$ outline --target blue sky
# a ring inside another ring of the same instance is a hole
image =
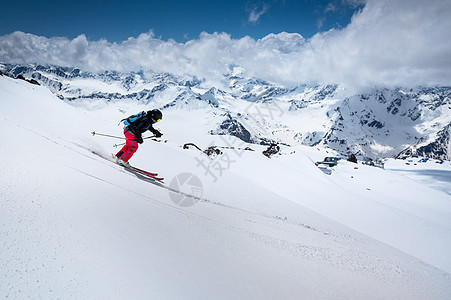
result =
[[[287,32],[301,34],[306,39],[321,31],[326,31],[332,28],[342,28],[349,24],[354,12],[363,7],[360,0],[327,0],[323,1],[303,0],[193,0],[189,1],[175,0],[146,1],[142,0],[112,1],[101,0],[55,1],[20,0],[22,1],[4,1],[2,5],[2,25],[0,29],[0,35],[10,34],[15,31],[21,31],[47,37],[61,37],[74,38],[81,34],[85,34],[89,40],[99,40],[104,38],[111,42],[120,42],[145,32],[153,31],[156,37],[166,40],[172,38],[179,42],[184,42],[198,38],[201,32],[225,32],[231,34],[231,38],[241,38],[247,35],[255,39],[259,39],[271,33]]]

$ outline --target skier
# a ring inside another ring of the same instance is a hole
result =
[[[161,137],[163,135],[158,130],[154,129],[152,125],[158,122],[163,118],[162,113],[159,109],[155,109],[147,112],[143,111],[139,113],[122,120],[120,120],[124,122],[124,134],[126,139],[126,143],[122,149],[116,154],[117,159],[117,163],[121,165],[126,167],[130,167],[129,160],[138,149],[138,143],[141,144],[143,143],[142,133],[149,130],[157,137]]]

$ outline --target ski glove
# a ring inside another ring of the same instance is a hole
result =
[[[141,135],[136,135],[136,141],[140,144],[144,143],[143,142],[143,139]]]
[[[161,137],[163,134],[162,133],[156,130],[154,133],[156,135],[154,136],[158,138]]]

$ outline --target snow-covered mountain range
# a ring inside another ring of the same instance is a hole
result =
[[[418,155],[444,160],[451,160],[450,130],[451,126],[451,87],[426,87],[389,89],[377,88],[356,92],[339,85],[302,85],[291,87],[280,86],[255,78],[244,78],[240,66],[230,66],[230,72],[223,75],[223,81],[214,87],[206,86],[202,80],[191,76],[180,77],[165,73],[121,73],[110,71],[94,74],[79,69],[52,66],[0,64],[0,72],[15,78],[20,75],[28,79],[33,79],[47,87],[60,98],[75,104],[83,102],[93,107],[124,100],[138,101],[164,110],[175,106],[188,112],[193,109],[211,109],[211,116],[207,128],[211,134],[230,134],[246,142],[261,144],[279,143],[289,145],[323,146],[337,151],[345,157],[351,153],[374,159],[385,157],[405,157]]]
[[[313,163],[334,154],[330,149],[297,145],[289,147],[280,144],[280,153],[269,158],[262,154],[267,146],[247,143],[231,136],[209,134],[214,123],[218,130],[239,132],[243,139],[263,138],[271,134],[270,128],[279,134],[288,129],[274,120],[282,113],[277,110],[265,110],[265,99],[254,102],[260,111],[251,111],[247,102],[215,89],[204,90],[168,76],[162,76],[153,84],[139,82],[128,90],[117,80],[85,78],[59,79],[47,75],[49,80],[61,79],[62,89],[52,94],[48,88],[0,75],[0,125],[2,162],[0,168],[0,298],[11,299],[342,299],[449,299],[451,288],[451,210],[449,178],[451,162],[388,159],[383,169],[341,160],[327,176]],[[126,116],[155,106],[165,107],[163,120],[154,126],[164,133],[167,143],[146,140],[129,162],[134,166],[156,172],[166,180],[164,184],[152,182],[114,163],[110,155],[118,150],[112,145],[120,140],[91,134],[92,130],[122,137],[122,127],[116,123]],[[222,146],[222,154],[209,156],[193,147],[184,147],[190,140],[203,149],[211,144]],[[251,113],[235,116],[226,106],[241,108]],[[258,112],[270,115],[263,120],[250,118]],[[118,99],[134,92],[139,99]],[[249,125],[255,126],[255,132],[242,130]],[[289,116],[289,111],[282,106],[280,111]]]

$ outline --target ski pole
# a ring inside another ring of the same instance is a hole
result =
[[[125,138],[116,136],[105,134],[100,133],[96,133],[95,131],[91,132],[91,133],[93,136],[98,135],[108,137],[120,139],[127,139]]]
[[[125,145],[127,143],[123,143],[119,144],[116,144],[112,146],[115,147],[115,148],[119,146]],[[153,138],[157,137],[155,135],[154,136],[144,137],[143,140],[146,139]]]
[[[125,143],[120,143],[122,144],[116,144],[112,146],[116,148],[118,147],[126,144],[127,143]]]

